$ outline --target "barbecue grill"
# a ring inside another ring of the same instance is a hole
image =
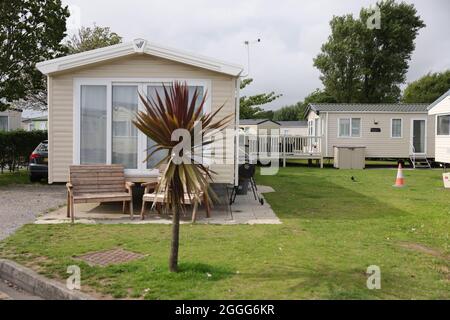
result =
[[[262,206],[264,203],[264,199],[259,195],[255,181],[254,177],[256,170],[256,165],[254,164],[245,163],[240,165],[238,169],[239,177],[239,181],[238,186],[234,186],[231,194],[230,201],[230,205],[234,203],[236,198],[237,194],[246,194],[249,185],[251,186],[254,197]]]

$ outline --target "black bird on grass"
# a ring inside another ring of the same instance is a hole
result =
[[[351,180],[354,182],[356,182],[356,178],[353,176],[351,176]]]

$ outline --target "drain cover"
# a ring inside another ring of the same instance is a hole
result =
[[[136,253],[119,248],[120,249],[115,249],[103,251],[94,252],[86,254],[76,257],[76,258],[84,261],[90,265],[106,266],[108,265],[124,263],[142,258],[144,255]]]

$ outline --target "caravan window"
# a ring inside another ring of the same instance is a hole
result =
[[[391,137],[394,138],[401,138],[402,136],[402,119],[391,119]]]
[[[450,135],[450,115],[440,115],[442,116],[437,116],[437,135]]]
[[[338,136],[341,137],[360,137],[361,135],[361,119],[359,118],[340,118],[338,121],[338,131],[339,129]]]
[[[0,116],[0,131],[8,131],[8,117],[6,116]]]

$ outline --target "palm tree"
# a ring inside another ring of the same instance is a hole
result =
[[[167,163],[166,168],[162,174],[156,192],[164,192],[166,206],[172,211],[172,236],[169,266],[170,272],[177,272],[178,266],[179,231],[180,212],[185,211],[184,202],[185,193],[195,201],[201,202],[199,194],[206,194],[208,201],[215,196],[209,186],[212,172],[197,156],[199,150],[212,141],[204,138],[208,132],[222,129],[231,121],[232,115],[227,116],[221,120],[213,121],[218,112],[222,109],[223,105],[214,112],[206,114],[203,110],[207,93],[207,91],[199,101],[199,93],[196,89],[193,95],[189,100],[189,92],[187,83],[175,82],[168,86],[163,86],[164,95],[160,96],[156,90],[156,98],[139,96],[145,107],[145,111],[139,111],[133,122],[138,129],[156,143],[149,149],[150,153],[147,159],[160,150],[167,151],[167,155],[158,164]],[[181,153],[176,154],[179,141],[172,141],[172,133],[178,129],[183,129],[189,133],[190,143],[188,150],[184,149]],[[194,139],[194,129],[196,135],[202,139]]]

